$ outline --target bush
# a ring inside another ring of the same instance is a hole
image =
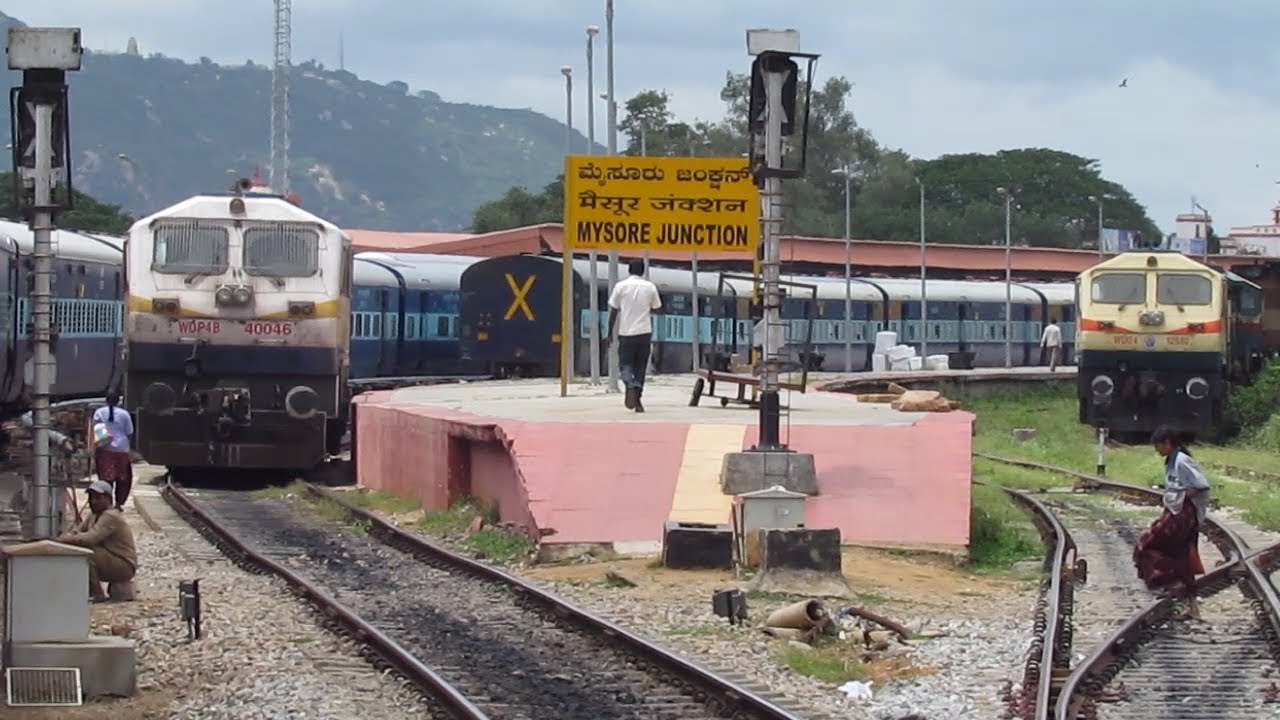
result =
[[[1275,411],[1280,405],[1280,361],[1272,361],[1257,377],[1252,385],[1239,388],[1228,398],[1224,415],[1228,427],[1238,430],[1248,438],[1252,438],[1264,432]]]

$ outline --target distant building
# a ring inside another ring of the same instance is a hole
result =
[[[1205,210],[1178,214],[1175,219],[1175,233],[1167,238],[1167,247],[1172,250],[1176,250],[1189,255],[1198,256],[1206,253],[1208,239],[1211,232],[1212,218]]]
[[[130,37],[127,43],[126,54],[133,56],[139,56],[140,54],[136,38]]]
[[[1234,227],[1230,229],[1228,236],[1222,240],[1222,254],[1228,254],[1275,258],[1280,257],[1280,203],[1271,209],[1273,221],[1269,224]]]

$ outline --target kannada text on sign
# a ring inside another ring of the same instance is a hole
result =
[[[568,246],[580,248],[704,252],[754,252],[759,243],[760,197],[745,158],[628,157],[571,156],[566,158],[565,213],[565,239]]]

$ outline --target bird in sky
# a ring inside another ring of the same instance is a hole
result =
[[[1122,80],[1118,87],[1124,88],[1127,87],[1128,78],[1127,77]]]

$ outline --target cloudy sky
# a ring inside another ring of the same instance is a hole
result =
[[[648,87],[668,90],[680,119],[719,118],[723,107],[717,96],[726,70],[746,71],[745,27],[791,27],[800,30],[803,50],[822,54],[817,78],[843,74],[855,83],[853,104],[858,120],[882,143],[919,156],[1031,146],[1059,148],[1101,160],[1104,175],[1129,187],[1166,232],[1172,231],[1172,216],[1189,209],[1192,196],[1213,213],[1218,228],[1269,221],[1269,210],[1280,198],[1280,49],[1274,41],[1280,8],[1274,0],[816,0],[616,0],[616,83],[620,100]],[[604,25],[604,0],[300,0],[293,4],[293,59],[338,64],[340,34],[345,42],[345,68],[374,81],[401,80],[454,101],[531,108],[560,119],[564,112],[562,64],[574,67],[576,127],[585,125],[585,26]],[[270,62],[273,12],[270,0],[60,0],[11,0],[0,9],[32,25],[79,24],[89,48],[122,50],[131,35],[143,52],[232,63]],[[604,87],[604,33],[596,42],[596,90]],[[604,103],[597,108],[597,138],[604,140]]]

